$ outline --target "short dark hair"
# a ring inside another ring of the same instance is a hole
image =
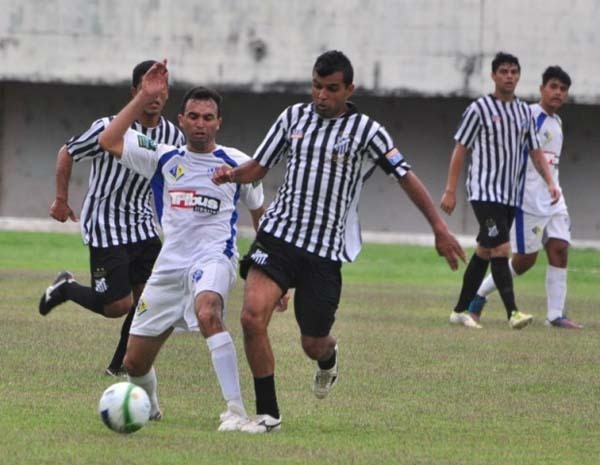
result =
[[[507,63],[516,65],[519,71],[521,70],[520,64],[518,59],[516,56],[500,51],[496,55],[492,62],[492,72],[494,73],[497,71],[501,64]]]
[[[187,91],[183,98],[180,109],[180,114],[184,114],[186,105],[189,100],[212,100],[216,103],[217,109],[217,116],[220,117],[221,113],[222,96],[215,90],[199,86],[201,87],[195,87]]]
[[[136,65],[133,70],[132,77],[132,87],[137,88],[142,78],[145,74],[157,61],[153,60],[147,60],[142,62],[141,62]]]
[[[559,66],[555,65],[556,66],[550,66],[546,69],[542,75],[542,85],[545,86],[549,80],[554,79],[558,80],[564,84],[569,88],[572,82],[570,77],[568,73]]]
[[[318,57],[314,65],[313,69],[318,75],[323,77],[328,76],[336,72],[341,71],[343,74],[343,80],[346,86],[352,84],[353,80],[353,67],[350,61],[345,54],[337,50],[330,50],[325,52]]]

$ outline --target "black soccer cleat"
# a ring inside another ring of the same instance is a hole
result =
[[[39,303],[39,313],[43,316],[45,316],[57,306],[61,304],[67,300],[64,294],[64,286],[68,283],[75,281],[73,274],[67,271],[61,271],[57,276],[53,283],[46,290],[42,296]]]

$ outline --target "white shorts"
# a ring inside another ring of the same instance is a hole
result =
[[[528,214],[517,208],[513,226],[511,229],[511,246],[514,253],[527,254],[537,252],[543,248],[547,241],[551,238],[563,240],[569,243],[571,242],[570,224],[570,218],[567,212],[562,212],[551,216],[543,217]]]
[[[223,255],[222,257],[211,257],[205,261],[198,263],[187,269],[163,271],[159,270],[154,270],[146,285],[138,303],[129,334],[141,336],[157,336],[163,333],[171,327],[182,330],[198,330],[198,323],[194,307],[195,296],[204,291],[212,291],[218,293],[222,298],[225,312],[228,292],[236,280],[236,267],[234,261]]]

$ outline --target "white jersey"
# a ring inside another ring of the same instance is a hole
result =
[[[565,199],[562,195],[557,203],[552,205],[548,187],[543,178],[536,169],[530,157],[527,157],[526,175],[524,181],[521,209],[526,213],[537,216],[550,216],[567,210]],[[563,142],[562,121],[558,115],[548,115],[538,103],[530,105],[536,124],[536,128],[539,140],[549,166],[552,177],[556,185],[559,186],[559,164]]]
[[[154,269],[166,270],[183,269],[190,267],[200,257],[224,255],[235,261],[238,256],[236,242],[237,203],[240,199],[251,211],[260,208],[264,200],[262,184],[225,184],[218,186],[211,181],[212,173],[223,163],[236,166],[250,159],[247,155],[234,148],[219,146],[211,153],[195,153],[186,149],[157,143],[142,134],[130,129],[125,135],[121,163],[149,179],[152,187],[158,216],[164,233],[164,243]]]

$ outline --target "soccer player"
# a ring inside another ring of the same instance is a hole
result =
[[[515,222],[511,230],[511,245],[513,252],[509,265],[512,276],[522,275],[534,265],[539,251],[545,249],[548,261],[546,273],[547,313],[546,324],[553,327],[571,329],[582,329],[583,326],[566,317],[564,310],[567,290],[567,271],[568,249],[571,238],[570,231],[570,220],[564,196],[556,203],[552,203],[543,179],[535,169],[532,162],[528,159],[524,185],[523,196],[516,210]],[[562,122],[557,113],[566,101],[571,83],[571,77],[559,66],[550,66],[544,71],[540,88],[541,97],[539,103],[530,105],[536,124],[536,130],[555,183],[559,186],[559,165],[563,141]],[[469,306],[470,315],[478,322],[488,295],[496,289],[492,275],[488,275]]]
[[[98,145],[98,136],[105,129],[112,117],[104,117],[95,121],[87,131],[70,139],[58,152],[56,170],[56,197],[50,208],[50,216],[60,222],[78,220],[69,203],[68,189],[73,162],[88,160],[92,162],[88,189],[81,212],[81,230],[84,243],[89,246],[91,281],[92,287],[80,285],[71,273],[63,270],[42,296],[39,303],[39,313],[45,316],[58,305],[69,300],[78,304],[83,308],[109,318],[116,318],[128,314],[122,325],[120,340],[110,363],[105,372],[109,375],[124,375],[123,364],[129,330],[137,302],[160,250],[161,244],[155,224],[151,202],[152,194],[149,180],[129,169],[117,161]],[[168,98],[168,88],[146,105],[132,124],[132,128],[159,142],[179,146],[185,143],[184,135],[175,125],[160,115]],[[148,60],[135,65],[132,75],[132,97],[138,93],[142,77],[156,61]]]
[[[242,399],[234,343],[224,324],[223,316],[229,290],[235,281],[237,262],[236,233],[237,207],[240,200],[249,208],[256,229],[263,211],[263,192],[261,183],[253,184],[218,186],[211,182],[211,175],[223,162],[233,167],[248,160],[248,156],[236,149],[218,145],[215,139],[221,125],[221,96],[213,90],[200,87],[193,88],[185,94],[178,119],[187,141],[185,149],[156,143],[148,137],[131,129],[131,124],[149,103],[167,90],[166,62],[154,64],[143,78],[140,91],[118,114],[99,137],[100,146],[121,160],[122,164],[151,180],[155,187],[157,210],[164,232],[164,243],[151,276],[140,298],[132,324],[125,359],[125,365],[130,381],[146,389],[151,400],[151,418],[156,420],[162,418],[157,395],[157,380],[153,363],[162,345],[175,328],[190,329],[193,324],[198,324],[208,346],[227,409],[221,416],[219,431],[236,431],[248,420]]]
[[[301,103],[290,106],[281,113],[257,150],[252,160],[234,168],[225,164],[215,172],[213,179],[217,184],[255,181],[264,177],[268,170],[284,158],[287,162],[285,177],[275,199],[263,216],[256,239],[241,264],[241,275],[246,279],[243,308],[241,316],[246,354],[254,379],[257,417],[243,427],[242,431],[259,434],[281,429],[281,418],[276,396],[274,372],[274,358],[267,329],[275,305],[289,288],[296,288],[294,302],[296,319],[301,333],[301,344],[307,356],[318,362],[312,391],[319,400],[325,398],[338,379],[338,342],[331,332],[341,293],[341,263],[354,260],[361,248],[360,228],[357,209],[362,185],[377,166],[393,176],[430,223],[434,233],[437,252],[446,258],[452,270],[458,267],[458,257],[464,260],[464,252],[438,213],[427,190],[411,169],[404,157],[396,148],[387,131],[378,122],[363,114],[349,100],[354,91],[352,63],[341,51],[327,51],[316,59],[312,75],[312,103]]]
[[[508,264],[510,249],[509,234],[518,202],[520,181],[524,173],[522,167],[525,160],[524,148],[528,148],[533,164],[547,185],[547,197],[554,205],[560,197],[560,191],[553,179],[536,133],[535,121],[530,107],[515,96],[515,89],[520,77],[520,64],[516,56],[500,52],[493,58],[491,77],[495,84],[495,92],[482,97],[471,103],[464,113],[459,127],[454,137],[456,142],[451,158],[446,187],[441,202],[441,209],[450,215],[456,206],[456,187],[467,153],[472,152],[467,179],[467,195],[479,224],[476,249],[464,273],[462,287],[458,301],[450,317],[450,322],[472,328],[482,328],[466,310],[482,281],[490,263],[492,276],[497,285],[504,304],[510,327],[518,330],[531,323],[533,316],[518,311],[515,301],[512,278]]]

